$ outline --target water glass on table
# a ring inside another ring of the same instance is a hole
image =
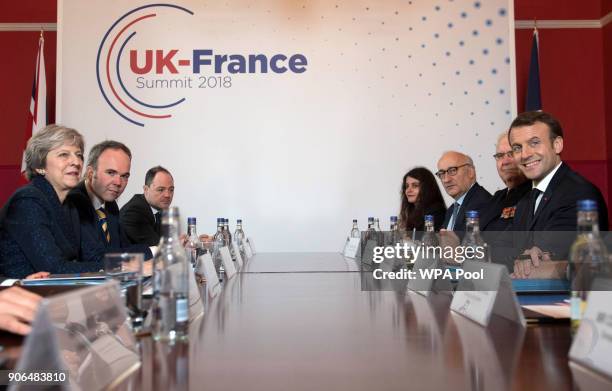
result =
[[[142,304],[142,289],[144,254],[140,253],[113,253],[105,255],[105,272],[107,279],[117,280],[121,288],[121,293],[125,300],[129,315],[131,319],[133,328],[137,329],[142,326],[145,313]]]

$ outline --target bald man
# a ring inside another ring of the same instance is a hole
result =
[[[507,132],[503,132],[498,138],[496,146],[496,152],[493,156],[496,162],[497,173],[507,188],[497,191],[494,195],[489,205],[482,214],[480,218],[480,229],[491,231],[505,231],[510,228],[512,223],[518,202],[531,190],[531,184],[520,170],[514,158],[513,153],[508,140],[508,136]]]
[[[476,172],[473,161],[468,155],[455,151],[448,151],[443,154],[438,162],[436,175],[440,180],[447,194],[452,197],[455,201],[447,211],[443,224],[443,228],[452,231],[465,231],[465,211],[474,210],[482,212],[491,199],[491,194],[476,182]]]

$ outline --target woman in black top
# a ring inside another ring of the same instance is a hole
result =
[[[436,231],[439,230],[443,222],[446,211],[446,206],[434,175],[427,169],[423,167],[415,167],[405,174],[402,181],[400,220],[400,229],[404,231],[406,235],[411,236],[412,230],[423,231],[424,227],[424,216],[429,214],[434,216],[434,226]]]

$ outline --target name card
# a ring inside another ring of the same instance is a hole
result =
[[[482,327],[478,324],[453,312],[451,317],[459,335],[463,352],[464,362],[470,363],[465,368],[465,373],[477,382],[472,383],[472,389],[501,390],[511,390],[514,376],[522,349],[526,328],[502,318],[493,318],[489,327]]]
[[[87,390],[112,388],[118,381],[141,365],[137,345],[130,329],[124,299],[121,298],[117,282],[109,281],[108,283],[81,289],[43,299],[33,322],[31,332],[26,339],[22,354],[16,368],[21,371],[68,370],[68,383],[61,389]]]
[[[360,238],[349,238],[349,239],[344,249],[343,255],[346,257],[352,258],[356,258],[358,252],[360,247]]]
[[[209,252],[199,257],[199,264],[206,280],[206,284],[207,290],[209,297],[214,298],[221,291],[221,287],[218,275],[215,268],[214,263]]]
[[[253,253],[248,241],[246,240],[244,241],[243,242],[243,246],[247,260],[253,257]]]
[[[612,380],[612,348],[612,308],[610,304],[612,301],[612,281],[608,279],[596,279],[593,284],[594,287],[598,285],[597,289],[607,289],[605,290],[594,290],[589,293],[587,301],[587,306],[580,323],[579,328],[574,338],[569,354],[570,359],[582,365],[587,368],[600,373],[608,377]]]
[[[243,264],[242,256],[238,244],[237,246],[236,242],[232,242],[232,246],[236,259],[237,269],[239,270],[242,268]]]
[[[437,259],[427,259],[420,256],[415,261],[413,265],[413,270],[415,278],[412,278],[408,281],[407,288],[424,296],[429,296],[433,290],[433,292],[445,292],[452,293],[453,290],[451,280],[447,278],[443,278],[446,267],[444,261]],[[434,272],[438,270],[441,272]]]
[[[198,318],[204,314],[204,308],[200,292],[200,289],[197,282],[193,268],[189,266],[188,268],[189,272],[189,277],[188,275],[189,283],[189,322],[191,322]]]
[[[451,304],[451,310],[464,316],[482,325],[487,326],[493,313],[520,324],[524,327],[526,322],[515,294],[512,289],[511,280],[504,265],[473,261],[464,261],[463,266],[464,276],[460,279]],[[475,276],[479,272],[483,278],[465,278],[471,276]]]
[[[252,239],[250,237],[246,239],[247,242],[252,254],[256,254],[257,253],[256,248]]]
[[[229,247],[228,246],[224,246],[219,249],[221,256],[226,276],[228,280],[232,278],[236,273],[236,269],[233,262],[229,251]]]
[[[365,243],[365,247],[362,253],[362,263],[368,264],[369,265],[373,265],[374,249],[378,244],[379,243],[375,240],[369,240]]]

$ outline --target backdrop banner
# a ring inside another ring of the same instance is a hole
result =
[[[502,187],[492,156],[497,135],[507,128],[514,114],[513,8],[508,0],[433,2],[425,0],[339,1],[230,0],[226,1],[187,0],[164,3],[117,0],[59,0],[58,18],[57,121],[83,132],[88,148],[105,139],[116,139],[130,146],[133,156],[129,185],[119,201],[121,205],[141,191],[147,169],[160,164],[172,172],[177,186],[173,204],[180,207],[182,217],[197,216],[201,233],[214,231],[216,217],[231,218],[232,232],[236,217],[244,220],[244,232],[257,240],[258,251],[342,251],[338,246],[350,231],[352,218],[357,218],[363,230],[368,216],[379,216],[383,230],[387,227],[390,215],[398,215],[402,175],[414,166],[425,166],[434,172],[441,153],[454,148],[474,157],[479,182],[492,192]]]

